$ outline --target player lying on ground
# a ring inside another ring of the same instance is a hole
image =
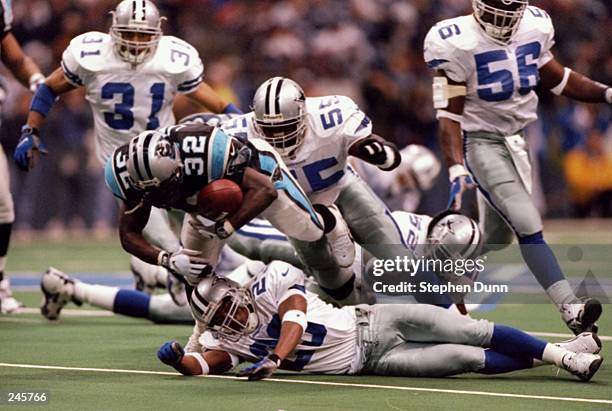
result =
[[[158,359],[186,375],[217,374],[228,371],[244,360],[254,363],[238,373],[253,380],[269,377],[278,369],[329,374],[365,374],[418,377],[440,377],[469,372],[495,374],[530,368],[543,363],[554,364],[576,375],[585,382],[591,379],[601,364],[600,343],[595,334],[587,333],[562,344],[548,343],[511,327],[458,315],[442,308],[424,304],[362,305],[337,308],[325,303],[316,295],[305,289],[305,277],[303,272],[283,262],[273,262],[259,272],[247,287],[242,288],[228,279],[213,275],[202,280],[193,291],[190,305],[197,323],[185,349],[176,341],[168,341],[158,350]]]
[[[58,318],[63,307],[71,301],[78,305],[85,303],[120,314],[140,318],[146,318],[157,323],[178,323],[193,322],[190,311],[186,304],[187,300],[182,287],[175,291],[173,285],[168,285],[169,294],[150,295],[141,291],[121,289],[117,287],[86,283],[73,278],[51,266],[41,279],[41,289],[43,293],[41,312],[47,319],[54,320]],[[237,230],[232,248],[224,247],[215,271],[220,276],[227,276],[243,285],[249,278],[249,260],[232,250],[237,250],[250,259],[268,262],[294,255],[294,250],[286,237],[265,220],[257,219]],[[420,247],[414,251],[419,256],[429,252],[424,249],[430,245],[442,248],[448,245],[459,245],[467,252],[460,258],[470,258],[469,253],[477,249],[478,239],[473,244],[475,223],[467,217],[448,213],[432,218],[428,216],[396,211],[392,213],[392,217],[399,228],[404,239],[413,238]],[[173,277],[161,268],[155,273],[143,275],[142,280],[146,287],[152,291],[160,284],[172,283]],[[357,245],[355,260],[352,267],[357,275],[361,276],[362,256],[367,261],[373,257]],[[332,299],[313,281],[308,281],[309,289],[326,301],[338,303]],[[449,221],[452,221],[453,230],[448,230]],[[296,258],[288,258],[285,262],[292,263]]]
[[[528,0],[473,0],[473,14],[442,21],[435,25],[426,36],[424,47],[425,59],[429,67],[435,70],[433,93],[439,124],[441,145],[449,171],[451,186],[450,205],[460,210],[462,192],[477,185],[480,222],[485,236],[484,244],[491,249],[510,244],[515,235],[518,240],[522,255],[529,268],[561,313],[562,319],[574,333],[591,330],[602,311],[602,305],[595,299],[578,299],[566,279],[553,252],[544,240],[541,216],[531,197],[532,180],[530,159],[523,129],[537,118],[538,97],[534,90],[538,83],[555,94],[590,103],[612,103],[612,88],[589,79],[563,66],[554,57],[550,49],[555,45],[553,24],[548,14],[542,9],[528,5]]]
[[[106,165],[105,174],[107,184],[115,196],[123,201],[119,226],[121,242],[125,250],[148,263],[160,265],[185,278],[188,282],[197,283],[198,276],[212,270],[218,259],[224,240],[245,224],[260,214],[287,236],[303,241],[317,241],[324,239],[325,244],[333,250],[332,257],[354,249],[348,230],[337,210],[320,205],[313,206],[285,167],[277,153],[263,140],[242,141],[226,135],[221,129],[204,124],[174,126],[142,133],[134,138],[129,144],[117,148]],[[142,233],[153,206],[160,208],[175,209],[187,212],[181,234],[181,244],[185,248],[172,253],[159,248],[148,242]],[[199,192],[210,183],[222,179],[231,180],[239,186],[244,195],[237,211],[230,215],[225,214],[210,216],[211,221],[198,213],[197,201]]]

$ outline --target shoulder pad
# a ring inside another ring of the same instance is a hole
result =
[[[528,30],[536,30],[546,35],[554,33],[554,29],[552,21],[550,17],[546,11],[540,8],[533,6],[528,6],[523,18],[524,20],[523,24],[525,25]]]
[[[241,140],[246,140],[254,138],[259,138],[254,133],[251,126],[253,114],[252,112],[246,114],[235,117],[227,120],[221,123],[221,128],[229,135],[233,137],[237,138]]]
[[[164,70],[170,74],[179,74],[185,72],[194,67],[202,64],[200,58],[198,51],[191,45],[183,40],[173,36],[162,36],[155,55],[154,58],[163,64]]]
[[[479,34],[475,19],[470,15],[468,16],[463,16],[445,20],[439,22],[430,29],[426,36],[424,44],[424,51],[428,64],[431,59],[428,57],[428,53],[434,59],[451,59],[457,50],[464,51],[468,51],[472,50],[477,46]]]
[[[82,68],[90,72],[96,72],[108,68],[109,62],[115,58],[114,56],[112,40],[109,34],[95,31],[91,31],[80,35],[72,39],[66,50]]]
[[[306,98],[306,108],[313,134],[319,137],[326,137],[334,135],[338,135],[343,128],[347,119],[356,112],[359,108],[350,97],[334,95],[320,97]]]

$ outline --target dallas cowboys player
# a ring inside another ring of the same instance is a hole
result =
[[[147,318],[155,322],[166,323],[181,323],[193,321],[186,303],[186,296],[174,294],[172,286],[168,287],[170,294],[148,295],[139,291],[82,282],[54,268],[50,267],[41,279],[41,289],[44,296],[41,307],[41,312],[47,319],[54,320],[58,318],[63,307],[71,301],[79,305],[85,303],[120,314],[141,318]],[[269,263],[275,260],[282,260],[295,266],[294,250],[285,235],[265,220],[256,219],[239,228],[228,240],[228,245],[252,260],[232,254],[228,247],[224,247],[215,270],[219,276],[227,276],[243,285],[258,272],[256,263],[260,262]],[[428,245],[442,250],[460,244],[463,258],[471,258],[480,246],[480,235],[475,222],[467,217],[448,212],[432,218],[430,216],[397,211],[391,214],[400,229],[404,240],[413,247],[414,255],[440,254],[426,249]],[[363,250],[357,245],[353,267],[357,270],[361,269]],[[328,297],[315,282],[309,281],[308,289],[314,292],[327,301]],[[165,284],[173,278],[164,270],[158,273],[156,282]],[[366,253],[363,257],[366,261],[373,257]],[[452,223],[453,230],[449,230],[449,223]]]
[[[175,94],[180,93],[217,113],[226,112],[240,112],[235,106],[226,102],[203,81],[203,65],[196,49],[179,38],[163,35],[161,25],[163,20],[156,6],[149,0],[123,0],[112,13],[112,25],[108,34],[95,31],[85,33],[74,38],[63,54],[60,68],[56,69],[38,90],[33,99],[26,125],[22,129],[22,137],[14,155],[17,165],[25,171],[32,167],[39,152],[45,153],[39,130],[58,96],[77,87],[85,87],[87,100],[90,104],[94,116],[95,140],[98,159],[104,164],[114,149],[127,142],[137,133],[175,124],[172,106]],[[153,209],[145,233],[152,241],[168,250],[178,250],[179,242],[172,221],[182,217],[169,214],[162,210]],[[132,258],[132,266],[136,271],[155,270]]]
[[[394,145],[373,133],[371,121],[352,100],[344,96],[331,96],[307,98],[299,85],[291,79],[280,77],[272,77],[260,85],[253,98],[252,112],[224,124],[223,129],[230,134],[250,139],[263,138],[279,153],[312,202],[328,205],[339,209],[357,243],[367,248],[382,244],[402,244],[399,233],[383,203],[372,192],[347,163],[348,156],[354,156],[386,171],[395,169],[401,161],[401,156]],[[327,293],[339,302],[350,301],[357,292],[355,276],[350,268],[352,257],[333,266],[323,265],[329,259],[315,258],[327,252],[320,244],[295,241],[294,245],[301,259]],[[380,258],[394,258],[396,255],[387,255]]]
[[[543,238],[541,218],[531,197],[531,168],[523,131],[525,126],[536,119],[538,98],[533,90],[539,82],[555,94],[590,103],[612,103],[612,88],[593,81],[563,66],[554,59],[551,49],[554,44],[554,29],[549,15],[542,9],[528,5],[527,0],[473,0],[473,14],[442,21],[431,28],[425,40],[424,53],[428,66],[436,71],[433,84],[434,105],[439,121],[440,137],[451,180],[451,203],[455,209],[460,209],[462,193],[477,184],[480,221],[488,245],[510,244],[513,233],[518,239],[525,262],[561,313],[563,320],[574,333],[591,329],[602,312],[601,304],[593,299],[579,300],[565,278],[552,251]]]
[[[603,361],[598,354],[601,344],[595,334],[587,333],[562,344],[550,344],[513,328],[456,314],[435,306],[419,304],[332,307],[305,289],[305,277],[301,271],[282,262],[273,262],[258,273],[247,287],[242,287],[228,279],[212,276],[202,280],[193,291],[190,305],[197,323],[185,349],[176,341],[168,341],[158,350],[158,359],[185,375],[219,374],[228,371],[244,360],[255,363],[241,370],[238,375],[254,380],[270,377],[277,369],[329,374],[365,374],[421,377],[439,377],[469,372],[496,374],[528,368],[544,363],[554,364],[574,374],[584,381],[591,379]]]
[[[14,206],[10,188],[9,170],[5,153],[0,144],[0,313],[5,314],[19,312],[24,305],[14,298],[11,291],[8,277],[4,273],[6,266],[7,255],[14,218]],[[2,0],[0,4],[0,58],[4,64],[20,83],[34,92],[40,83],[44,82],[44,76],[36,64],[29,56],[25,55],[11,30],[13,15],[9,1]],[[0,107],[6,98],[6,90],[3,84],[0,84]]]

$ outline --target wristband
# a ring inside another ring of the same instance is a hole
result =
[[[232,103],[230,103],[224,108],[223,113],[226,114],[237,114],[242,115],[243,113],[241,110]]]
[[[463,165],[459,164],[456,164],[451,166],[448,170],[449,174],[449,178],[450,182],[452,182],[457,178],[461,176],[465,176],[469,175],[469,174]]]
[[[282,361],[279,356],[273,353],[269,355],[268,356],[267,358],[275,363],[277,367],[279,367]]]
[[[607,103],[612,104],[612,87],[611,87],[607,89],[605,93],[605,99]]]
[[[57,97],[53,90],[43,83],[37,89],[33,97],[31,102],[30,111],[35,111],[39,113],[44,117],[46,117],[51,109]]]
[[[204,359],[200,353],[190,352],[191,353],[187,353],[183,356],[188,357],[186,356],[191,357],[195,359],[199,364],[201,368],[201,375],[208,375],[210,371],[209,366],[205,359]]]

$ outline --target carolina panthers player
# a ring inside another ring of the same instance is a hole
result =
[[[528,0],[473,0],[473,14],[442,21],[432,27],[425,39],[424,54],[428,66],[436,71],[433,83],[434,106],[439,120],[440,138],[451,181],[450,205],[460,210],[462,192],[477,185],[480,221],[488,246],[511,244],[513,234],[517,237],[524,260],[552,301],[557,305],[563,320],[574,333],[592,329],[602,310],[601,304],[595,299],[578,299],[564,275],[552,251],[543,238],[541,218],[531,196],[531,167],[523,132],[526,125],[536,119],[538,98],[534,89],[539,83],[556,94],[591,103],[612,103],[612,88],[593,81],[562,65],[554,59],[551,49],[555,42],[553,25],[549,16],[543,9],[528,5]]]
[[[252,112],[222,125],[223,129],[230,134],[250,139],[263,138],[279,153],[312,202],[337,207],[340,211],[357,243],[368,249],[381,244],[402,244],[399,232],[383,203],[372,192],[347,163],[347,157],[354,156],[387,171],[395,169],[400,163],[401,157],[396,147],[372,132],[372,122],[352,100],[344,96],[331,96],[307,98],[299,85],[291,79],[280,77],[272,77],[259,86],[253,98]],[[295,241],[294,245],[300,257],[328,294],[338,301],[345,300],[349,294],[354,292],[355,276],[349,268],[353,261],[340,261],[337,266],[325,266],[321,263],[327,260],[312,258],[325,252],[319,244]],[[395,258],[388,248],[378,247],[378,253],[389,251],[390,255],[378,255],[382,258]]]
[[[140,318],[146,318],[158,323],[180,323],[192,321],[184,290],[174,288],[173,276],[158,274],[156,281],[163,284],[168,283],[169,294],[150,295],[139,291],[82,282],[50,266],[41,279],[41,289],[43,293],[41,312],[48,320],[56,320],[64,306],[71,301],[78,305],[85,303],[120,314]],[[258,272],[258,264],[281,260],[294,265],[302,266],[286,236],[264,219],[255,219],[238,229],[228,240],[230,247],[224,247],[214,272],[221,276],[227,276],[243,285]],[[433,218],[425,215],[396,211],[391,214],[402,232],[402,236],[408,243],[418,245],[413,250],[416,256],[432,254],[437,256],[441,253],[432,249],[441,251],[460,244],[463,258],[469,258],[477,252],[480,245],[480,235],[476,222],[455,212],[446,212]],[[308,289],[316,293],[326,301],[330,299],[321,289],[316,282],[309,279]],[[360,271],[363,250],[357,245],[353,269]],[[367,260],[373,257],[366,252],[362,259]],[[232,248],[245,256],[232,254]],[[453,230],[448,229],[452,224]]]
[[[258,273],[247,287],[242,287],[228,279],[214,276],[203,279],[193,291],[190,305],[197,323],[185,349],[176,341],[168,341],[158,350],[158,359],[185,375],[219,374],[228,371],[244,360],[254,363],[237,373],[254,381],[269,377],[278,369],[329,374],[364,374],[419,377],[440,377],[469,372],[496,374],[529,368],[542,363],[554,364],[574,374],[584,381],[591,379],[603,361],[598,354],[601,344],[595,333],[585,333],[570,341],[560,344],[547,343],[514,328],[455,314],[441,308],[425,304],[364,305],[335,308],[305,289],[305,277],[302,271],[281,262],[273,262]]]
[[[399,166],[390,172],[386,172],[375,166],[361,161],[351,161],[351,165],[365,182],[369,185],[379,198],[384,201],[386,205],[391,211],[400,210],[411,212],[416,211],[421,201],[422,192],[431,189],[440,172],[441,166],[440,162],[431,150],[424,146],[415,144],[411,144],[400,150],[402,160]]]
[[[172,106],[175,95],[180,93],[215,112],[241,113],[234,105],[226,102],[203,81],[203,65],[197,50],[179,38],[163,35],[161,25],[163,20],[156,6],[149,0],[123,0],[112,12],[112,25],[108,34],[95,31],[82,34],[74,38],[63,54],[60,68],[56,69],[47,79],[34,96],[26,124],[22,129],[22,137],[14,155],[17,164],[24,172],[32,167],[39,152],[45,153],[39,130],[58,96],[78,87],[85,87],[87,100],[93,110],[97,157],[103,165],[115,148],[129,141],[131,137],[143,131],[175,124]],[[153,208],[145,232],[150,240],[168,250],[177,250],[179,246],[176,230],[176,220],[182,218]],[[156,269],[132,258],[131,265],[135,273]]]
[[[352,245],[346,226],[337,211],[320,205],[313,207],[285,167],[277,153],[263,140],[242,141],[226,135],[221,129],[204,124],[175,125],[156,131],[146,131],[133,138],[131,142],[116,149],[107,163],[105,170],[106,183],[114,195],[123,201],[119,224],[120,238],[125,250],[148,263],[162,266],[194,283],[199,277],[210,273],[217,261],[224,240],[245,224],[260,214],[286,235],[304,241],[318,241],[323,239],[336,254],[347,243]],[[142,233],[153,205],[159,208],[178,209],[188,213],[182,226],[181,243],[184,248],[174,251],[157,247],[145,239]],[[204,186],[217,179],[229,179],[241,186],[244,196],[239,210],[230,216],[202,216],[197,213],[197,195]]]
[[[9,171],[6,156],[0,144],[0,313],[5,314],[14,313],[21,310],[23,304],[14,298],[11,291],[8,277],[5,274],[7,255],[14,218],[14,206],[10,188]],[[29,88],[31,92],[35,92],[37,87],[46,79],[39,68],[31,58],[24,53],[12,32],[12,21],[13,17],[10,2],[0,1],[0,57],[3,63],[22,85]],[[0,107],[7,97],[4,85],[0,83]]]

